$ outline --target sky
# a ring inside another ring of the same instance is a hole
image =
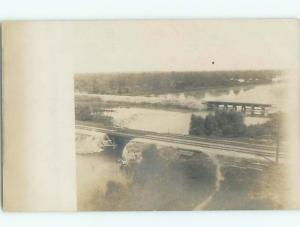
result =
[[[73,52],[75,69],[79,72],[121,72],[144,71],[180,71],[258,69],[289,69],[297,67],[300,59],[299,42],[300,38],[299,31],[299,23],[295,20],[175,20],[153,20],[135,21],[80,22],[71,24],[67,30],[61,31],[66,33],[68,49]]]
[[[21,46],[29,51],[53,56],[53,61],[66,62],[64,67],[72,68],[74,73],[128,72],[155,71],[194,71],[219,70],[278,69],[295,69],[299,67],[300,53],[300,36],[299,21],[290,19],[273,20],[245,20],[228,20],[115,20],[63,22],[59,21],[51,22],[21,22],[17,23],[11,22],[6,23],[8,29],[12,29],[15,33],[15,39],[23,38],[17,42],[23,42]],[[32,55],[38,59],[46,57]],[[34,59],[28,59],[30,63]]]

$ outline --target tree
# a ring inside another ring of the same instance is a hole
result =
[[[206,135],[209,135],[216,134],[218,126],[215,118],[212,114],[207,115],[204,121],[204,131]]]
[[[213,114],[209,114],[204,119],[200,116],[195,116],[194,113],[191,117],[191,120],[189,133],[193,135],[203,135],[212,136],[210,135],[229,137],[236,137],[243,136],[246,131],[246,124],[245,126],[243,115],[240,113],[232,111],[227,112],[225,111],[218,111]]]
[[[204,124],[205,126],[204,120],[201,116],[197,116],[193,114],[191,116],[191,120],[190,125],[189,134],[194,135],[204,135],[205,128]]]
[[[76,104],[75,112],[75,116],[76,120],[80,120],[85,121],[92,120],[91,110],[89,105],[87,104],[78,104],[77,106]]]

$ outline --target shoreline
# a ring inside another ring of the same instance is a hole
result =
[[[278,81],[280,82],[276,82],[256,83],[242,84],[238,85],[222,86],[209,86],[194,88],[177,89],[173,89],[165,90],[167,89],[157,91],[149,92],[140,92],[123,94],[107,93],[86,93],[77,91],[77,93],[75,90],[75,96],[78,95],[91,95],[98,96],[96,95],[103,96],[103,95],[110,96],[122,96],[126,97],[127,96],[132,97],[136,96],[149,97],[156,97],[162,95],[168,94],[169,93],[174,94],[178,94],[187,92],[200,91],[206,92],[209,90],[218,90],[244,88],[250,88],[256,86],[270,85],[273,84],[284,83],[284,81]]]

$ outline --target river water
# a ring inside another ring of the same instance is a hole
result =
[[[111,101],[139,103],[147,103],[151,104],[155,103],[166,104],[174,104],[196,109],[200,110],[183,110],[169,110],[166,108],[154,108],[124,107],[113,108],[112,111],[105,112],[105,115],[112,117],[114,126],[163,133],[167,133],[188,134],[191,115],[194,114],[205,117],[209,112],[205,110],[205,106],[201,102],[210,100],[219,101],[250,102],[272,104],[272,111],[283,111],[286,107],[286,103],[287,84],[283,82],[279,83],[274,83],[270,84],[222,89],[209,89],[177,93],[171,93],[158,95],[144,96],[127,96],[105,95],[99,95],[101,99],[108,102]],[[255,117],[245,116],[245,122],[247,125],[254,124],[258,124],[266,122],[269,118]]]

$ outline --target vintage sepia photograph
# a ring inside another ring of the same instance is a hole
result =
[[[286,150],[283,120],[286,108],[287,78],[284,72],[275,70],[250,70],[248,71],[219,71],[111,73],[83,74],[75,75],[76,152],[77,160],[78,205],[80,210],[182,210],[265,209],[279,209],[285,206],[286,178],[284,177]]]
[[[82,73],[74,75],[76,134],[77,185],[78,210],[89,211],[206,210],[242,210],[265,209],[281,209],[286,208],[288,188],[287,178],[285,177],[287,152],[285,126],[284,122],[287,106],[288,75],[286,71],[274,69],[250,70],[166,71],[157,72],[145,71],[138,72]],[[219,64],[212,59],[210,65]]]
[[[212,210],[277,210],[300,209],[299,187],[299,103],[299,20],[254,20],[120,20],[53,22],[8,22],[3,24],[4,116],[3,195],[5,209],[11,211],[189,211]]]

